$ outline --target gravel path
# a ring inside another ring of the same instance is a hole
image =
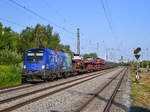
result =
[[[23,106],[23,107],[16,110],[13,112],[71,112],[75,110],[80,104],[90,97],[89,93],[90,94],[91,93],[101,85],[107,81],[111,79],[108,79],[112,77],[122,68],[119,68],[119,69],[105,75],[98,77],[87,82],[85,82],[79,85],[77,85],[64,91],[60,92],[55,94],[42,99],[33,103]],[[40,94],[42,94],[41,92]]]

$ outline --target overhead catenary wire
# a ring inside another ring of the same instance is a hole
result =
[[[101,3],[104,13],[105,17],[108,23],[109,28],[113,34],[114,34],[112,25],[109,19],[109,17],[106,10],[104,3],[104,1],[103,0],[99,0],[101,1]]]
[[[115,28],[114,30],[114,25],[112,25],[112,17],[109,6],[108,1],[109,0],[105,0],[105,4],[103,0],[101,0],[102,2],[102,4],[104,7],[103,11],[105,9],[104,13],[107,15],[107,17],[112,29],[113,36],[118,38],[118,34],[117,33]],[[121,41],[119,46],[118,44],[118,48],[120,46],[122,46],[122,42]],[[106,12],[107,13],[105,13],[105,12]]]
[[[25,6],[21,4],[15,0],[7,0],[9,1],[13,4],[23,9],[27,12],[30,13],[35,16],[41,19],[42,20],[43,20],[51,24],[52,24],[57,27],[70,34],[76,35],[76,31],[75,33],[70,31],[63,27],[53,22],[47,18],[41,15],[37,12],[32,9]],[[82,39],[84,38],[82,37],[81,37]],[[83,35],[82,33],[81,35]],[[75,37],[74,39],[76,39]]]
[[[58,22],[57,24],[53,22],[48,18],[47,17],[42,15],[35,10],[31,7],[27,7],[25,3],[21,1],[21,2],[17,0],[8,0],[7,2],[11,5],[16,8],[19,7],[17,8],[21,8],[20,11],[22,9],[26,11],[28,13],[32,14],[32,15],[37,17],[40,18],[40,19],[45,21],[57,27],[70,34],[72,34],[76,35],[76,32],[74,33],[68,30],[71,30],[69,28],[67,31],[67,29],[62,26],[58,25]],[[18,23],[16,22],[11,21],[11,19],[5,18],[7,19],[1,18],[0,19],[1,20],[14,25],[25,28],[27,26]],[[81,33],[82,37],[80,38],[85,39],[85,37],[83,37],[84,35],[85,34]],[[68,38],[76,39],[76,37],[70,37]],[[75,26],[73,23],[72,26],[74,25]],[[62,16],[63,18],[63,15]],[[71,26],[71,23],[70,24]]]
[[[68,22],[65,16],[62,14],[55,8],[49,4],[48,0],[41,0],[44,4],[44,5],[50,9],[51,8],[55,11],[55,15],[56,13],[61,19],[62,17],[62,21],[63,20],[65,24],[67,24],[73,28],[74,29],[75,27],[75,30],[78,28],[75,24]],[[83,35],[82,31],[80,31],[80,36],[81,34],[80,38],[81,40],[85,40],[84,33]],[[76,39],[75,37],[74,39]],[[81,45],[82,45],[82,44],[81,43]]]
[[[4,21],[11,24],[21,27],[26,27],[24,25],[14,22],[10,20],[6,19],[0,17],[0,20]]]
[[[105,1],[105,2],[104,4],[104,0],[100,0],[101,2],[102,7],[104,12],[105,17],[108,24],[108,26],[112,34],[114,39],[118,38],[117,39],[118,42],[119,40],[118,35],[116,31],[115,31],[113,26],[112,23],[112,17],[111,13],[109,9],[108,1],[106,0]],[[120,39],[119,45],[118,43],[117,48],[121,46],[122,46],[122,42]],[[105,6],[106,3],[106,8]],[[115,39],[115,41],[116,41],[116,40]],[[120,52],[120,51],[119,50],[119,52]]]
[[[58,25],[55,23],[44,17],[40,15],[36,12],[20,4],[14,0],[9,0],[10,2],[16,5],[21,8],[22,8],[26,11],[36,16],[45,21],[47,21],[47,22],[52,24],[58,28],[59,28],[68,33],[74,34],[76,33],[71,32],[63,27]]]
[[[111,13],[109,7],[108,1],[106,0],[105,1],[105,5],[107,10],[108,16],[110,19],[111,22],[112,20],[112,18]]]
[[[78,28],[77,27],[75,24],[68,22],[68,21],[65,16],[61,13],[55,8],[52,6],[50,6],[48,1],[46,0],[41,0],[45,5],[46,6],[49,8],[52,8],[58,16],[62,18],[64,22],[65,23],[66,23],[72,27]]]
[[[49,2],[46,0],[41,0],[45,5],[46,6],[49,8],[51,7],[55,12],[57,15],[63,19],[64,23],[66,23],[72,27],[73,29],[74,27],[76,31],[77,27],[78,29],[77,25],[74,24],[69,22],[68,21],[65,16],[61,13],[55,8],[49,5]],[[84,32],[83,34],[81,30],[80,32],[80,36],[81,35],[83,36],[79,38],[85,39],[84,38],[83,35],[84,37]]]

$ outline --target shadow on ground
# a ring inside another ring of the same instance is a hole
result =
[[[61,111],[53,110],[51,110],[49,111],[47,112],[59,112]]]
[[[130,108],[130,112],[150,112],[150,109],[145,108],[137,106],[131,106]]]
[[[113,104],[118,107],[127,112],[128,111],[128,107],[127,107],[124,105],[118,102],[113,101]],[[108,99],[106,99],[100,96],[95,96],[100,100],[104,100],[102,101],[108,102]]]
[[[105,102],[109,102],[107,101],[109,100],[101,96],[91,93],[86,93],[75,91],[68,91],[70,94],[74,95],[78,95],[82,96],[80,95],[85,96],[85,95],[92,96],[96,96],[96,99],[97,97],[100,101],[101,100]],[[113,104],[126,112],[130,109],[129,108],[122,104],[118,102],[115,102],[114,100]]]
[[[137,106],[132,106],[129,108],[123,104],[122,104],[118,102],[115,102],[114,100],[113,104],[126,112],[129,112],[127,111],[132,112],[150,112],[150,110],[149,109]],[[96,96],[96,98],[98,98],[100,100],[107,102],[108,100],[109,99],[105,99],[105,98],[95,94],[91,93],[84,93],[76,91],[67,91],[70,93],[76,95],[76,94],[81,95],[85,95]],[[55,110],[51,110],[48,112],[60,112],[56,110]]]

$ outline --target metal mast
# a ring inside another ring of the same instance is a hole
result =
[[[108,49],[106,47],[106,57],[105,57],[107,61],[108,59]]]
[[[149,49],[147,48],[146,47],[147,55],[147,68],[149,71],[149,59],[148,61],[149,57],[149,55],[148,52],[149,54]]]
[[[97,57],[99,53],[99,49],[100,45],[99,47],[99,42],[97,42]]]
[[[77,54],[80,54],[80,39],[79,28],[77,28]]]

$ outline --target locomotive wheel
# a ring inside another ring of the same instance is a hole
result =
[[[26,78],[24,78],[22,77],[21,81],[22,79],[22,83],[26,83],[27,82]]]
[[[67,77],[65,73],[62,73],[62,77],[64,78],[68,78]]]
[[[53,76],[55,75],[53,73],[48,79],[50,81],[52,81],[57,78]]]

